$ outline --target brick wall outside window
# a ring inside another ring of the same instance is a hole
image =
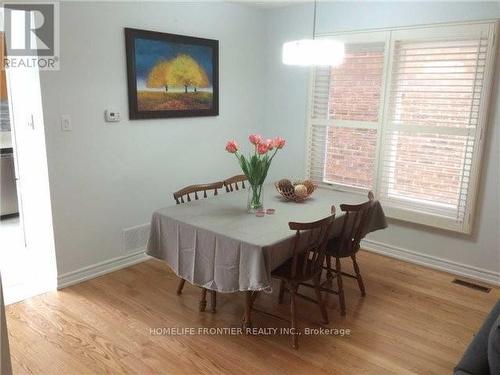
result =
[[[377,139],[377,131],[372,129],[342,128],[329,127],[327,131],[327,145],[325,169],[324,177],[326,181],[351,186],[366,188],[371,188],[373,185],[373,176],[375,165],[375,155]]]
[[[460,178],[465,149],[465,142],[462,137],[421,134],[417,136],[400,133],[395,138],[396,151],[394,157],[393,185],[390,190],[390,194],[398,194],[408,198],[428,200],[438,203],[457,206],[460,187]],[[442,155],[444,149],[446,154]]]
[[[346,53],[343,64],[338,67],[331,68],[331,78],[329,112],[331,118],[341,120],[374,121],[378,121],[378,110],[380,101],[384,56],[383,52],[358,52],[356,53]]]
[[[346,53],[343,65],[331,69],[331,78],[329,112],[330,118],[341,120],[349,120],[363,122],[378,122],[378,116],[381,91],[384,56],[382,51],[378,52],[366,52]],[[373,187],[373,178],[377,136],[377,130],[371,129],[330,127],[327,131],[327,139],[324,177],[326,181],[357,187],[368,188]]]

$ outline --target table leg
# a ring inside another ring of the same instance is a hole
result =
[[[254,299],[253,298],[253,292],[251,291],[246,291],[245,294],[245,308],[243,320],[243,324],[242,324],[244,329],[251,328],[252,328],[251,315],[252,304]]]

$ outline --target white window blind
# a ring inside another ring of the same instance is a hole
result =
[[[388,215],[400,219],[462,232],[470,233],[478,182],[489,93],[494,63],[494,38],[497,23],[482,22],[478,23],[386,30],[385,43],[361,42],[365,34],[341,36],[346,42],[346,58],[342,66],[332,69],[321,67],[315,69],[312,85],[309,148],[309,176],[317,182],[348,190],[375,190]],[[357,42],[349,45],[349,38],[354,38]]]

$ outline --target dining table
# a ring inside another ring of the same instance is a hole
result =
[[[264,185],[264,205],[266,209],[274,209],[274,213],[258,216],[247,212],[247,199],[248,191],[243,189],[207,198],[161,208],[152,214],[150,234],[147,247],[147,254],[155,258],[165,261],[176,275],[196,286],[223,293],[245,292],[245,310],[243,320],[244,327],[251,327],[251,308],[255,292],[261,291],[272,292],[271,272],[292,257],[292,243],[295,233],[289,229],[288,222],[311,222],[330,216],[332,204],[337,207],[337,215],[332,227],[331,237],[338,235],[342,227],[343,213],[338,208],[341,203],[357,204],[367,201],[367,195],[343,192],[319,186],[309,198],[301,202],[285,201],[272,184]],[[365,234],[387,227],[386,217],[380,204],[377,200],[371,211]]]

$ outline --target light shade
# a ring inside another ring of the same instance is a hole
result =
[[[325,39],[302,39],[304,40],[291,41],[283,44],[282,58],[282,62],[287,65],[293,65],[308,66],[312,65],[331,66],[339,65],[343,62],[344,54],[344,44],[337,41]]]

